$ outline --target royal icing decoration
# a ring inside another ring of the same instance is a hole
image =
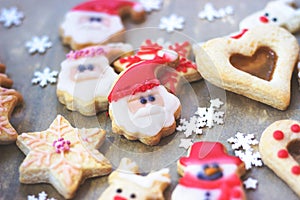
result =
[[[29,53],[32,54],[36,52],[37,52],[41,54],[45,53],[48,48],[52,47],[52,42],[51,42],[49,37],[45,35],[41,37],[36,36],[32,37],[31,41],[27,41],[25,45],[28,50]]]
[[[298,121],[288,119],[276,121],[267,127],[262,134],[260,141],[259,150],[261,154],[263,162],[271,169],[293,189],[298,196],[300,196],[300,190],[297,183],[300,181],[300,162],[299,158],[300,136],[299,130],[300,124]]]
[[[0,23],[3,23],[3,26],[8,28],[14,25],[17,26],[19,26],[21,24],[24,17],[24,16],[23,12],[17,11],[19,10],[15,7],[10,7],[12,8],[5,8],[1,9],[0,16]]]
[[[215,142],[197,142],[192,145],[188,155],[188,157],[182,157],[178,162],[178,171],[182,178],[180,178],[179,182],[172,194],[172,200],[187,199],[191,200],[202,199],[238,199],[243,200],[245,196],[240,178],[244,174],[243,162],[238,158],[227,154],[225,148],[221,143]]]
[[[257,187],[258,181],[255,179],[251,177],[250,177],[246,179],[243,183],[246,189],[256,189]]]
[[[231,15],[233,15],[233,8],[232,6],[228,6],[224,8],[222,8],[218,10],[214,8],[213,4],[209,3],[206,3],[204,6],[204,10],[199,12],[198,17],[201,19],[205,19],[211,22],[212,21],[216,19],[222,18]]]
[[[80,49],[89,46],[94,45],[98,45],[110,42],[117,42],[123,40],[122,35],[125,29],[121,18],[125,16],[129,16],[132,20],[136,22],[143,21],[145,17],[145,12],[143,7],[141,3],[133,1],[127,0],[113,0],[109,1],[97,0],[90,1],[84,2],[74,7],[66,14],[64,22],[60,25],[60,33],[63,39],[63,42],[71,46],[72,49]]]
[[[162,17],[160,20],[159,28],[163,30],[165,30],[169,33],[171,33],[175,31],[176,29],[178,30],[182,30],[184,26],[185,20],[183,17],[177,16],[176,14],[172,14],[168,17]]]
[[[295,7],[295,1],[293,0],[275,0],[267,3],[267,5],[263,9],[252,14],[247,17],[240,22],[240,30],[250,29],[256,26],[270,24],[280,26],[285,28],[289,31],[293,33],[299,30],[300,28],[300,9]]]
[[[56,78],[58,75],[58,71],[55,70],[51,72],[49,67],[46,67],[42,72],[38,71],[34,72],[34,78],[30,81],[34,84],[38,84],[42,87],[44,87],[48,85],[48,83],[54,84],[55,82],[56,84],[57,78]]]
[[[192,139],[180,139],[180,142],[179,147],[187,149],[193,144]]]
[[[20,181],[23,183],[28,183],[49,182],[66,198],[71,198],[78,187],[85,178],[108,174],[111,170],[111,166],[108,160],[103,156],[102,160],[95,159],[85,146],[91,145],[94,148],[98,148],[99,144],[105,137],[105,133],[99,129],[83,129],[87,132],[93,132],[92,138],[89,138],[94,142],[88,142],[82,143],[82,139],[80,139],[82,130],[72,127],[66,119],[59,115],[56,118],[47,130],[40,132],[23,133],[18,136],[17,143],[18,147],[27,155],[20,167]],[[90,173],[91,168],[96,172]],[[32,182],[32,177],[35,177],[34,182]]]
[[[98,200],[123,200],[136,199],[140,200],[157,199],[164,199],[163,194],[164,190],[168,187],[171,182],[170,176],[168,167],[158,171],[150,172],[147,176],[138,175],[138,166],[133,162],[127,158],[123,158],[120,163],[120,166],[113,172],[109,176],[109,186],[102,194]]]
[[[43,191],[39,193],[37,197],[34,195],[29,195],[27,196],[27,200],[57,200],[54,198],[47,198],[48,196],[48,194]]]

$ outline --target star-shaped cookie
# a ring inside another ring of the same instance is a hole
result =
[[[41,183],[46,182],[52,184],[64,198],[69,199],[73,197],[77,188],[87,178],[105,175],[111,172],[112,167],[108,159],[104,157],[101,153],[96,150],[102,143],[105,139],[105,131],[99,128],[81,129],[73,128],[67,120],[59,114],[47,130],[39,132],[22,133],[17,139],[17,146],[27,155],[19,169],[20,176],[19,178],[21,183]]]
[[[16,106],[22,102],[22,97],[20,93],[19,93],[13,89],[8,89],[0,87],[0,144],[7,144],[13,142],[17,139],[17,133],[15,129],[12,126],[9,121],[10,116],[15,107]]]

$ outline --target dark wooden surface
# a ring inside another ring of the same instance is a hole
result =
[[[0,8],[15,6],[26,14],[22,26],[7,29],[0,25],[0,60],[7,65],[7,73],[14,81],[14,88],[23,94],[24,100],[24,105],[14,111],[11,122],[19,133],[33,131],[46,130],[57,114],[61,114],[67,118],[73,126],[82,127],[101,127],[107,131],[107,140],[100,149],[111,161],[115,167],[124,155],[138,162],[141,166],[142,172],[147,172],[152,169],[158,169],[164,167],[170,167],[172,175],[172,185],[166,190],[166,199],[169,199],[179,177],[176,171],[176,160],[182,155],[186,154],[186,150],[178,148],[179,139],[183,137],[179,132],[165,139],[157,147],[147,147],[137,142],[130,142],[111,133],[111,122],[104,112],[94,117],[84,117],[77,113],[71,112],[58,102],[56,95],[56,85],[49,85],[44,88],[30,84],[35,70],[42,70],[47,66],[54,70],[60,70],[60,64],[69,49],[63,46],[58,35],[58,28],[63,19],[65,13],[73,6],[80,2],[80,0],[67,0],[63,1],[55,0],[46,1],[28,0],[12,0],[8,1],[0,0]],[[126,41],[133,44],[135,48],[146,38],[156,39],[162,37],[169,41],[182,41],[187,40],[194,43],[231,33],[238,30],[238,22],[247,15],[265,6],[266,0],[240,1],[235,0],[219,1],[212,1],[217,9],[231,4],[235,11],[231,22],[219,20],[210,23],[199,19],[197,15],[207,1],[165,0],[164,7],[159,11],[155,11],[148,15],[146,22],[136,25],[128,21],[124,22],[130,31],[126,32]],[[211,129],[204,129],[204,135],[195,137],[194,140],[204,140],[221,141],[230,149],[229,144],[225,141],[238,131],[246,133],[254,133],[258,139],[265,128],[275,120],[290,118],[300,120],[300,109],[298,84],[294,73],[292,83],[292,97],[291,104],[286,111],[279,111],[270,107],[238,95],[215,88],[204,81],[200,81],[186,86],[187,88],[180,96],[183,106],[183,118],[193,114],[197,106],[208,106],[211,98],[220,98],[225,104],[222,108],[225,112],[225,124]],[[25,156],[14,144],[0,146],[0,199],[6,200],[25,199],[31,194],[38,195],[39,192],[44,191],[51,197],[58,199],[63,199],[51,185],[45,184],[38,184],[30,185],[20,184],[18,180],[19,173],[18,168]],[[245,178],[250,176],[259,180],[258,189],[247,191],[247,199],[298,199],[294,192],[270,170],[266,167],[250,169],[245,176]],[[107,177],[88,179],[78,190],[74,199],[85,199],[96,200],[107,186]],[[157,27],[162,16],[168,16],[172,13],[185,17],[186,21],[183,31],[170,34],[153,27]],[[48,35],[53,43],[52,47],[43,55],[38,54],[30,55],[25,47],[25,42],[35,35],[39,36]],[[295,35],[300,38],[299,34]]]

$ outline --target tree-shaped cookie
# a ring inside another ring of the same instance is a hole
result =
[[[99,128],[81,129],[73,128],[67,120],[59,114],[48,129],[44,131],[38,132],[23,133],[18,136],[17,143],[18,147],[26,154],[26,158],[22,163],[19,169],[20,175],[20,182],[29,184],[46,182],[52,184],[64,198],[69,199],[73,197],[80,184],[87,178],[105,175],[111,172],[111,164],[103,155],[96,150],[102,143],[105,139],[105,131]]]

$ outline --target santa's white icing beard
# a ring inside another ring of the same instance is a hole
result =
[[[70,11],[66,16],[65,20],[61,26],[65,36],[70,37],[77,43],[101,43],[110,38],[114,34],[115,34],[125,29],[119,16],[115,15],[111,15],[104,13],[95,12],[81,11]]]
[[[153,94],[158,93],[162,99],[163,105],[152,104],[148,103],[143,107],[135,111],[137,112],[132,112],[133,109],[128,106],[129,101],[133,97],[127,96],[122,98],[116,101],[111,102],[110,109],[113,115],[114,120],[117,126],[122,127],[126,130],[127,134],[138,138],[149,137],[154,136],[159,133],[162,128],[171,126],[175,122],[174,113],[176,112],[180,105],[179,99],[175,96],[167,91],[164,86],[160,85],[149,90],[143,93],[139,93],[134,96],[143,96],[147,97],[149,94]]]

